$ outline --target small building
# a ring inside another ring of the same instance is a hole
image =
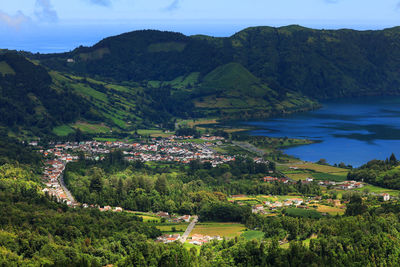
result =
[[[156,215],[163,218],[169,218],[169,213],[167,212],[159,211]]]
[[[381,194],[383,201],[389,201],[390,199],[390,195],[388,193],[384,193],[382,194]]]
[[[268,176],[266,176],[261,179],[265,182],[271,182],[279,180],[277,179],[279,178]]]
[[[122,212],[123,211],[122,207],[115,207],[114,210],[116,212]]]
[[[185,216],[181,216],[179,219],[186,222],[189,222],[191,217],[190,215],[183,215]]]

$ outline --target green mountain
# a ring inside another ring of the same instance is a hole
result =
[[[188,36],[178,33],[149,30],[131,32],[107,38],[91,47],[79,47],[69,53],[53,54],[36,54],[22,53],[18,55],[3,50],[0,56],[0,107],[4,115],[0,120],[0,125],[17,130],[22,126],[35,132],[49,132],[52,128],[59,136],[74,132],[76,128],[86,129],[95,125],[104,133],[112,131],[132,131],[137,128],[157,125],[166,128],[173,128],[175,118],[217,117],[224,119],[260,118],[312,109],[318,106],[316,100],[343,97],[371,95],[398,95],[400,91],[400,28],[394,28],[378,31],[330,30],[315,30],[293,25],[279,28],[265,27],[255,27],[246,29],[226,38],[216,38],[202,35]]]
[[[200,80],[217,67],[233,62],[239,63],[276,92],[287,91],[298,92],[310,97],[321,99],[350,96],[390,94],[399,94],[400,80],[398,72],[400,49],[400,28],[394,28],[377,31],[333,30],[315,30],[294,25],[279,28],[265,27],[254,27],[246,29],[226,38],[216,38],[205,36],[186,36],[177,33],[153,31],[136,31],[105,39],[92,47],[80,47],[69,53],[54,55],[43,55],[37,56],[43,64],[55,69],[111,78],[117,80],[150,81],[148,80],[167,81],[196,72],[200,72]],[[68,58],[73,59],[73,63],[67,61]]]
[[[156,112],[152,110],[147,112],[148,106],[153,102],[151,98],[143,93],[144,89],[135,83],[125,83],[124,85],[87,78],[49,70],[34,62],[27,59],[19,54],[7,52],[0,55],[0,111],[2,115],[0,119],[0,128],[12,134],[28,136],[32,135],[36,136],[47,135],[53,132],[61,136],[74,133],[77,128],[90,133],[92,128],[96,128],[91,132],[104,133],[112,131],[128,131],[137,127],[146,127],[158,122],[157,118],[152,120],[151,114]]]
[[[84,100],[68,90],[62,90],[54,85],[50,75],[44,68],[29,61],[25,58],[14,53],[7,53],[0,56],[0,114],[0,124],[9,128],[25,127],[32,129],[35,133],[39,129],[50,129],[57,124],[70,122],[76,120],[79,116],[87,115],[91,112]]]
[[[217,115],[228,118],[240,118],[245,119],[258,117],[260,118],[278,114],[282,114],[303,108],[306,109],[311,107],[316,104],[298,93],[277,92],[273,90],[250,72],[239,63],[230,63],[218,67],[211,72],[204,76],[201,85],[197,88],[197,92],[193,96],[200,95],[194,98],[195,107],[200,110],[209,115]]]

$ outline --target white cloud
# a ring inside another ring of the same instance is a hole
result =
[[[35,7],[35,15],[38,20],[42,22],[54,22],[58,21],[58,15],[56,11],[51,4],[50,0],[36,0]]]
[[[30,19],[30,18],[26,16],[20,11],[19,11],[14,15],[10,15],[0,10],[0,23],[4,24],[10,27],[18,30],[21,26],[23,24],[31,20]]]

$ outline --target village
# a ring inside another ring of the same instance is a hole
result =
[[[139,142],[131,143],[119,141],[103,141],[67,142],[49,143],[49,148],[39,150],[47,159],[44,170],[43,181],[46,187],[43,191],[54,197],[58,200],[66,203],[71,206],[78,205],[69,193],[67,188],[62,184],[62,174],[67,163],[79,160],[78,153],[83,152],[86,159],[99,160],[103,160],[105,155],[116,149],[122,150],[125,160],[130,161],[155,162],[173,162],[187,164],[194,160],[198,160],[201,162],[209,162],[213,167],[236,159],[231,155],[223,155],[214,150],[215,146],[220,145],[224,141],[223,137],[206,135],[200,138],[201,142],[194,142],[194,136],[186,136],[182,137],[174,136],[158,139],[154,138],[149,142]],[[254,158],[254,162],[268,162],[260,158]],[[29,143],[31,146],[38,147],[38,141]],[[109,207],[105,207],[101,210],[107,210],[112,209]],[[113,210],[119,211],[121,209],[116,206]],[[82,205],[87,208],[87,203]]]
[[[255,213],[273,216],[279,213],[286,208],[311,209],[321,212],[322,215],[327,215],[344,214],[348,200],[334,199],[324,196],[311,196],[307,197],[303,196],[276,196],[272,195],[258,196],[236,195],[231,195],[229,201],[241,205],[252,205],[252,213]],[[293,184],[298,183],[305,184],[316,183],[322,187],[326,193],[328,189],[337,192],[352,192],[352,190],[358,190],[368,185],[364,182],[352,181],[346,181],[338,182],[326,180],[322,181],[315,181],[313,178],[309,177],[303,180],[295,181],[289,178],[280,178],[269,176],[265,176],[261,180],[267,183],[274,183]],[[375,196],[382,201],[388,201],[392,199],[397,199],[397,196],[392,196],[388,193],[382,193],[368,192],[368,194]]]
[[[54,143],[50,143],[50,149],[40,151],[46,156],[53,155],[59,159],[66,162],[73,160],[71,153],[75,153],[81,151],[85,153],[87,158],[91,159],[100,160],[113,149],[118,149],[122,150],[126,160],[130,161],[139,160],[145,162],[150,162],[152,161],[188,163],[193,160],[199,160],[202,162],[210,162],[213,167],[234,160],[234,156],[223,155],[215,151],[213,148],[219,145],[224,141],[224,137],[212,136],[202,136],[199,142],[195,142],[194,137],[190,136],[179,137],[177,136],[170,136],[170,137],[158,139],[154,138],[149,142],[139,142],[131,143],[119,141],[107,141],[103,142],[97,141]],[[32,142],[31,145],[37,145],[37,142]]]
[[[156,242],[170,243],[175,241],[200,246],[213,240],[221,240],[225,237],[214,233],[212,234],[193,233],[189,236],[194,227],[198,216],[169,214],[162,211],[155,213],[139,213],[118,207],[91,205],[84,203],[77,203],[63,182],[63,172],[67,163],[77,161],[82,154],[88,159],[97,160],[105,159],[105,155],[116,149],[121,150],[126,161],[159,162],[173,162],[185,164],[197,159],[201,162],[210,162],[213,167],[223,163],[235,160],[234,155],[223,155],[217,152],[214,148],[224,142],[223,137],[205,136],[200,138],[201,142],[193,142],[193,136],[183,137],[172,136],[168,138],[151,139],[151,142],[136,142],[132,143],[117,141],[97,141],[50,143],[48,149],[42,149],[38,147],[46,159],[43,175],[44,192],[55,198],[58,202],[63,202],[72,207],[94,208],[104,212],[130,212],[145,218],[152,218],[152,221],[165,224],[161,228],[170,226],[169,230],[157,238]],[[227,199],[234,204],[250,206],[253,213],[269,216],[281,215],[286,209],[307,210],[314,210],[323,215],[344,214],[348,200],[318,196],[304,196],[294,195],[280,196],[270,195],[260,196],[232,195]],[[345,181],[315,180],[312,176],[299,180],[295,180],[286,175],[277,177],[270,176],[271,172],[267,176],[260,178],[263,183],[280,183],[289,185],[298,183],[305,184],[317,184],[326,190],[337,190],[342,192],[360,189],[367,185],[363,182],[355,181]],[[374,194],[378,196],[384,201],[388,201],[394,197],[386,193]],[[183,227],[187,231],[174,232],[177,226]],[[252,158],[256,162],[269,162],[261,158]],[[298,167],[289,167],[289,171],[298,171]]]

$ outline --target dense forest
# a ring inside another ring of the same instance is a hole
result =
[[[293,25],[279,28],[265,27],[255,27],[246,29],[226,38],[216,38],[205,36],[187,36],[177,33],[148,30],[130,32],[107,38],[92,47],[79,47],[68,53],[35,55],[24,52],[2,51],[0,57],[0,112],[5,115],[0,118],[0,125],[17,134],[26,130],[35,135],[49,135],[56,126],[72,124],[80,120],[92,123],[104,123],[121,131],[128,131],[155,126],[173,130],[175,119],[184,118],[215,117],[223,120],[263,118],[319,108],[318,100],[333,98],[372,95],[399,95],[400,78],[398,74],[399,64],[396,57],[400,52],[399,42],[400,30],[396,28],[374,31],[332,30],[315,30]]]
[[[72,122],[89,111],[89,104],[71,91],[52,88],[52,80],[49,74],[43,67],[36,65],[25,58],[15,53],[5,53],[0,56],[0,62],[2,67],[0,73],[0,112],[2,115],[0,118],[0,124],[8,128],[19,127],[26,127],[37,133],[46,131],[51,132],[52,127],[58,124]]]
[[[348,179],[363,181],[375,185],[381,186],[387,188],[400,189],[400,171],[399,162],[393,153],[389,159],[383,160],[373,160],[364,165],[352,171],[348,175]]]
[[[124,213],[101,212],[95,209],[73,209],[53,201],[39,191],[40,184],[28,165],[20,166],[9,163],[0,167],[0,226],[0,261],[7,266],[13,265],[50,266],[103,266],[107,264],[113,264],[117,266],[294,266],[328,266],[379,265],[396,266],[400,264],[399,235],[400,223],[397,214],[400,210],[398,204],[386,204],[379,207],[359,208],[366,205],[360,197],[352,196],[350,203],[357,213],[317,219],[286,216],[280,217],[266,217],[254,214],[250,215],[246,208],[218,201],[199,212],[204,219],[243,222],[251,229],[258,229],[264,232],[267,242],[247,241],[241,238],[212,242],[202,247],[199,253],[193,248],[189,250],[177,243],[171,244],[155,243],[149,240],[160,234],[159,230],[132,214]],[[282,248],[277,242],[283,238],[290,241],[288,249]],[[159,181],[159,189],[164,187]]]
[[[173,212],[197,212],[201,220],[240,222],[245,224],[248,229],[256,229],[264,233],[263,240],[248,241],[241,237],[210,242],[199,249],[184,247],[181,243],[164,244],[151,241],[162,233],[150,223],[144,223],[142,218],[130,213],[101,212],[97,209],[71,208],[56,201],[41,191],[42,187],[40,176],[41,166],[39,157],[21,158],[17,156],[20,152],[33,155],[31,150],[23,144],[9,139],[8,149],[0,150],[2,161],[0,168],[0,261],[3,266],[104,266],[110,264],[117,266],[314,266],[398,266],[400,257],[399,217],[400,205],[394,202],[386,203],[379,202],[374,196],[363,197],[355,192],[342,197],[349,199],[346,212],[343,216],[327,216],[321,217],[294,216],[287,212],[285,216],[268,217],[251,213],[248,206],[239,206],[226,201],[226,195],[231,189],[241,193],[259,189],[265,195],[269,189],[275,195],[282,189],[278,184],[257,183],[259,173],[274,169],[273,165],[255,165],[245,159],[213,169],[196,161],[187,167],[162,164],[148,168],[139,162],[128,163],[121,161],[120,151],[113,152],[102,163],[84,160],[68,165],[69,184],[78,197],[81,189],[96,202],[115,199],[121,203],[133,201],[138,209],[142,203],[150,202],[149,209],[167,208],[162,204],[175,205]],[[285,189],[304,195],[321,194],[316,187],[301,188],[299,183]],[[398,164],[394,156],[380,164],[381,168],[389,169]],[[286,248],[280,245],[281,241],[289,242]],[[79,180],[74,180],[79,175]]]
[[[242,30],[230,37],[222,38],[215,38],[207,36],[185,36],[178,33],[154,31],[136,31],[107,38],[92,47],[80,47],[69,53],[44,55],[37,56],[43,64],[51,68],[112,78],[118,80],[150,81],[170,81],[197,71],[203,77],[219,67],[232,62],[238,63],[280,95],[289,91],[297,92],[319,99],[365,95],[398,94],[400,82],[398,71],[399,63],[397,59],[400,52],[399,40],[400,36],[399,27],[376,31],[334,30],[315,30],[294,25],[279,28],[267,27],[254,27]],[[72,57],[76,62],[72,64],[65,60]]]
[[[149,167],[140,162],[128,163],[117,156],[120,152],[116,151],[107,157],[113,157],[113,161],[106,158],[103,162],[84,160],[74,163],[68,164],[65,175],[66,183],[78,201],[83,203],[119,206],[129,210],[150,211],[156,212],[161,210],[183,214],[196,214],[200,213],[208,214],[204,217],[213,217],[212,213],[219,214],[222,208],[213,204],[222,202],[227,204],[225,211],[232,215],[226,216],[235,221],[240,221],[243,216],[234,215],[236,211],[228,212],[231,206],[227,203],[227,196],[237,194],[249,194],[253,195],[262,194],[285,195],[289,193],[298,193],[306,195],[320,194],[321,190],[317,183],[307,184],[297,183],[293,184],[275,183],[266,183],[261,179],[268,171],[276,169],[273,163],[256,163],[250,158],[238,158],[231,163],[212,168],[210,164],[193,161],[187,167],[183,165],[169,164],[154,168]],[[118,158],[122,161],[118,164]]]

